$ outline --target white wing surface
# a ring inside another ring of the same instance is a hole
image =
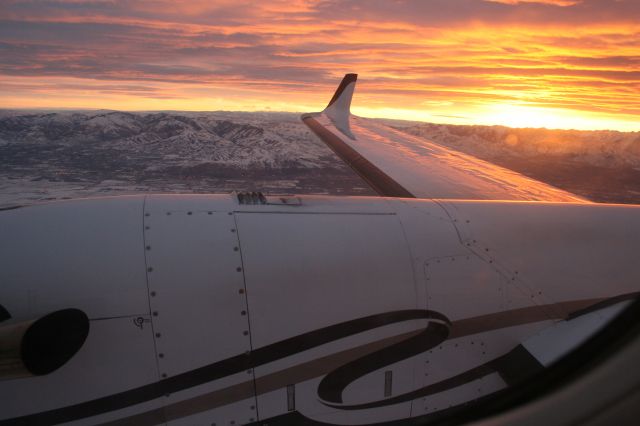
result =
[[[578,196],[535,180],[513,171],[421,138],[409,135],[373,120],[354,116],[350,112],[350,104],[357,76],[353,74],[347,74],[324,112],[303,115],[302,119],[316,134],[382,196],[450,199],[509,200],[556,202],[588,202]]]

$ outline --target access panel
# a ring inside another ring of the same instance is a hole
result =
[[[166,391],[166,395],[162,417],[170,424],[245,424],[257,418],[252,371],[246,367],[246,355],[251,349],[242,265],[234,219],[232,212],[211,210],[202,205],[189,207],[189,203],[164,202],[160,199],[145,210],[145,244],[150,305],[157,356],[156,360]]]
[[[410,391],[414,385],[415,357],[403,355],[408,349],[401,343],[426,328],[425,301],[417,299],[410,254],[399,221],[393,213],[268,213],[236,213],[246,280],[258,399],[259,419],[264,420],[289,413],[329,422],[369,422],[410,416],[411,398],[390,403],[386,401]]]

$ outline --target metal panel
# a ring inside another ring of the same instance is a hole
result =
[[[142,227],[143,197],[117,197],[119,198],[77,200],[33,206],[0,212],[0,302],[16,321],[33,319],[59,309],[74,308],[83,310],[91,319],[142,314],[148,313],[147,289],[145,278]]]
[[[424,265],[426,273],[427,287],[427,304],[429,308],[446,313],[450,320],[454,320],[502,311],[506,309],[506,279],[496,272],[492,265],[472,254],[459,256],[448,256],[429,259]]]
[[[246,353],[251,350],[242,266],[233,212],[203,210],[202,202],[189,209],[189,200],[185,198],[183,203],[148,203],[145,212],[145,235],[150,301],[159,368],[162,378],[170,378],[184,373],[192,374],[195,369]],[[197,384],[168,395],[165,401],[165,413],[171,424],[217,423],[226,424],[231,421],[245,423],[255,416],[253,375],[244,371],[204,383],[195,378]],[[244,389],[234,405],[225,400],[225,396],[215,392],[234,386]]]
[[[321,214],[237,213],[237,220],[246,277],[253,348],[260,348],[296,336],[356,318],[419,307],[408,247],[397,217],[391,214]],[[401,323],[383,326],[344,338],[255,368],[260,415],[262,419],[285,412],[290,404],[290,385],[296,385],[295,407],[306,415],[327,420],[380,421],[409,415],[411,403],[407,402],[369,410],[339,411],[321,404],[317,393],[318,381],[337,364],[324,371],[320,357],[331,356],[382,339],[425,327],[421,321],[406,321]],[[346,403],[374,401],[383,397],[384,370],[378,370],[357,379],[346,388],[343,396]],[[394,374],[394,394],[409,391],[413,385],[414,364],[410,359],[387,367]]]

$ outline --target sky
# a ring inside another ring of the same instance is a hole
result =
[[[640,130],[640,0],[373,0],[317,1],[295,0],[257,1],[235,0],[145,1],[113,0],[1,0],[0,5],[0,108],[51,108],[139,110],[172,110],[319,111],[325,106],[343,75],[352,72],[360,75],[351,110],[357,115],[458,124],[500,124],[516,127]]]

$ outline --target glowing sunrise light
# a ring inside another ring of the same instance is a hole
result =
[[[128,2],[80,0],[8,0],[0,3],[0,108],[103,108],[125,110],[284,110],[302,112],[321,110],[343,75],[351,71],[360,75],[353,111],[358,115],[457,124],[502,124],[506,126],[640,131],[640,0],[475,0],[378,2],[362,0],[321,2],[302,0],[272,0],[264,3],[245,0],[195,0],[183,3],[165,0]]]
[[[627,131],[635,131],[640,130],[640,124],[636,121],[625,121],[618,118],[611,118],[593,113],[555,108],[545,108],[508,104],[496,104],[487,107],[487,113],[478,115],[477,120],[481,123],[502,125],[510,127],[529,128],[568,129],[599,130],[616,129]]]

